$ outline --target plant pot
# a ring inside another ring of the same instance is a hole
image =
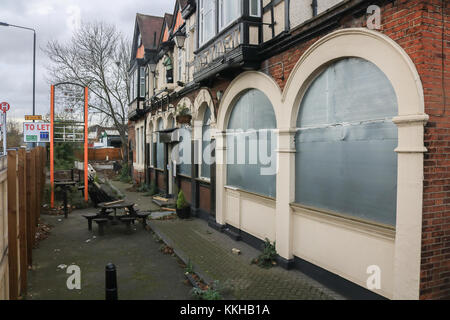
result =
[[[186,208],[178,209],[177,207],[176,211],[177,215],[180,219],[188,219],[190,217],[191,209],[190,207],[184,207]]]
[[[186,114],[188,115],[177,115],[176,117],[177,123],[182,124],[190,124],[192,119],[192,115]]]

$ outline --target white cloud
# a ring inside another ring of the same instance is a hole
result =
[[[26,14],[30,16],[35,15],[39,15],[43,16],[51,14],[55,12],[54,6],[48,1],[39,1],[41,2],[36,2],[32,3],[27,7]]]
[[[72,31],[76,30],[80,26],[81,18],[81,10],[79,6],[74,5],[70,5],[66,10],[66,14],[68,15],[66,23],[68,28],[72,30]]]

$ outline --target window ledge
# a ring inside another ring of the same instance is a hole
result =
[[[237,187],[231,186],[224,186],[224,188],[232,191],[236,192],[253,197],[261,199],[268,200],[274,202],[276,201],[276,198],[249,191],[241,189]]]
[[[200,177],[195,179],[197,180],[197,181],[205,183],[209,183],[209,184],[211,183],[211,179],[207,178]]]
[[[290,205],[293,210],[293,213],[297,215],[303,216],[331,224],[341,227],[345,227],[354,231],[366,233],[380,237],[380,236],[389,240],[395,240],[396,230],[394,226],[387,225],[353,217],[326,210],[306,206],[296,203],[291,203]]]

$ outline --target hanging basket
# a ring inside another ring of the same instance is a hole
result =
[[[177,115],[176,118],[178,124],[190,124],[192,119],[192,115],[186,114],[188,115]]]

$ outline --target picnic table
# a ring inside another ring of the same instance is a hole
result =
[[[69,188],[74,186],[78,183],[77,182],[69,180],[65,180],[67,181],[55,181],[54,185],[56,186],[54,187],[61,187],[63,194],[64,211],[64,215],[67,220],[68,216],[68,205],[67,192]]]
[[[119,220],[127,225],[128,232],[130,230],[130,226],[134,221],[138,219],[142,219],[143,226],[146,227],[146,220],[150,213],[151,212],[140,212],[134,209],[135,203],[123,200],[118,200],[118,201],[99,203],[98,206],[102,210],[96,214],[88,214],[83,216],[88,220],[88,226],[89,230],[92,230],[92,221],[95,221],[99,227],[99,231],[100,235],[103,235],[103,229],[107,222],[112,217],[108,216],[113,212],[114,212],[111,223],[114,225],[118,224]],[[125,215],[117,216],[117,209],[127,209],[129,214]]]
[[[134,208],[135,203],[129,202],[130,201],[118,200],[120,201],[116,201],[107,203],[101,203],[97,206],[101,208],[100,215],[107,216],[109,215],[109,211],[112,210],[114,211],[114,217],[117,218],[117,210],[120,209],[128,209],[129,214],[134,216],[137,212]]]

